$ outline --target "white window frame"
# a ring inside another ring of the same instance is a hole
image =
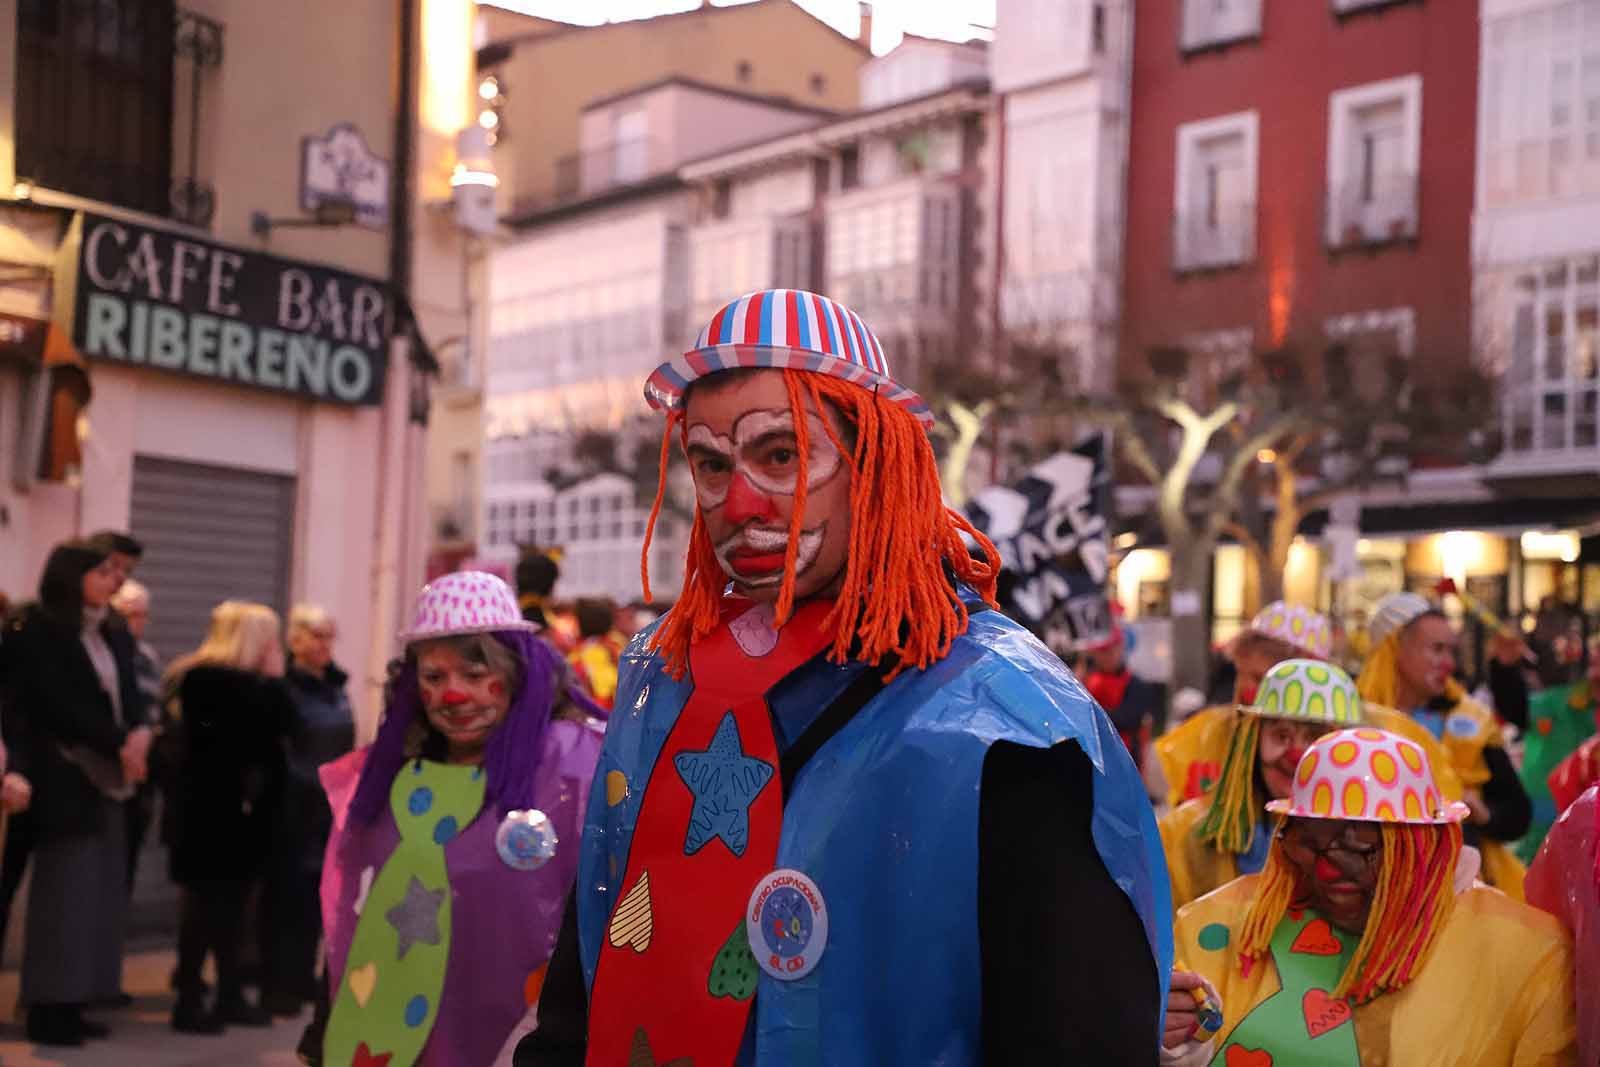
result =
[[[1188,394],[1191,402],[1201,406],[1212,401],[1224,375],[1236,372],[1247,372],[1254,357],[1254,329],[1248,325],[1234,328],[1217,329],[1188,334],[1180,342],[1189,354],[1188,379]]]
[[[1349,150],[1356,115],[1364,109],[1390,102],[1400,101],[1405,113],[1404,146],[1405,172],[1411,179],[1408,238],[1416,236],[1420,221],[1419,194],[1423,80],[1421,74],[1412,74],[1335,91],[1330,94],[1327,157],[1327,243],[1330,248],[1346,247],[1345,232],[1350,225],[1360,226],[1367,242],[1387,240],[1391,235],[1368,220],[1346,217],[1350,212],[1342,205],[1342,197],[1349,184],[1352,171]]]
[[[1248,14],[1239,20],[1237,24],[1219,29],[1213,24],[1202,26],[1197,25],[1203,18],[1195,13],[1204,4],[1215,4],[1218,0],[1181,0],[1179,35],[1179,50],[1185,52],[1197,51],[1230,43],[1259,37],[1262,33],[1264,0],[1254,0],[1254,18],[1250,18]],[[1247,4],[1253,0],[1242,0]]]
[[[1344,339],[1365,334],[1392,330],[1396,335],[1401,355],[1409,361],[1414,354],[1415,336],[1415,309],[1411,307],[1396,307],[1344,313],[1328,317],[1324,322],[1324,336],[1331,341]]]
[[[1252,262],[1255,257],[1256,235],[1255,218],[1259,203],[1258,167],[1259,163],[1259,114],[1253,109],[1180,125],[1177,131],[1174,197],[1173,263],[1175,270],[1184,271],[1217,268]],[[1237,253],[1225,249],[1210,253],[1193,247],[1195,239],[1186,237],[1187,229],[1185,221],[1191,214],[1193,184],[1197,177],[1196,169],[1200,143],[1229,135],[1239,135],[1243,141],[1248,188],[1250,192],[1249,209],[1241,223],[1242,229]]]

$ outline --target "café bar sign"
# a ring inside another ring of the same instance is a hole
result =
[[[74,302],[73,341],[84,356],[103,361],[143,366],[275,392],[352,405],[378,404],[382,399],[391,311],[388,289],[381,283],[336,269],[240,250],[140,225],[86,213],[83,217]]]

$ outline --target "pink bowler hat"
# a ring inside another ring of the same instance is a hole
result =
[[[1332,649],[1332,628],[1326,616],[1298,605],[1292,605],[1280,600],[1268,605],[1256,614],[1247,631],[1282,641],[1307,656],[1323,660],[1329,659]]]
[[[1319,738],[1306,750],[1297,767],[1290,799],[1269,801],[1267,810],[1294,817],[1419,824],[1448,824],[1460,821],[1470,811],[1464,802],[1445,803],[1420,745],[1387,731],[1364,727],[1338,731]]]
[[[911,412],[928,428],[935,422],[929,406],[918,394],[893,380],[882,344],[855,312],[826,297],[798,289],[767,289],[743,296],[722,307],[712,318],[690,350],[660,365],[645,383],[646,401],[657,410],[671,411],[682,404],[684,392],[693,381],[719,372],[742,368],[769,368],[803,370],[829,374],[880,394]]]
[[[399,636],[407,644],[443,637],[510,630],[537,631],[540,627],[521,618],[515,598],[505,582],[492,574],[476,571],[463,571],[443,575],[424,587],[417,598],[411,627]]]

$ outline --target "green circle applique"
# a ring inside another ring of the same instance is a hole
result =
[[[1328,683],[1331,677],[1329,672],[1326,667],[1318,666],[1313,666],[1307,669],[1307,677],[1314,683],[1320,686]]]
[[[1300,713],[1304,692],[1303,686],[1296,680],[1289,683],[1284,693],[1283,708],[1286,712],[1293,714]]]
[[[1230,932],[1228,927],[1221,923],[1213,923],[1203,927],[1198,936],[1198,943],[1201,948],[1208,951],[1220,951],[1228,946],[1230,939]]]

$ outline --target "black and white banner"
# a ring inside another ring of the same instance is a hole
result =
[[[1001,581],[1001,609],[1039,634],[1056,633],[1080,648],[1107,638],[1113,625],[1105,592],[1108,569],[1111,492],[1107,436],[1098,433],[1071,450],[1060,452],[1029,470],[1028,474],[1011,486],[994,486],[977,493],[966,507],[971,522],[997,545],[1005,569]]]

